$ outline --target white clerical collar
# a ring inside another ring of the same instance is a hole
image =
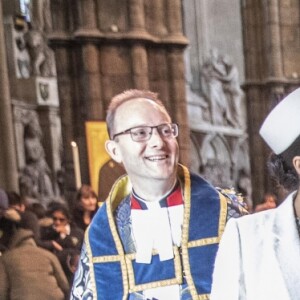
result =
[[[179,183],[173,191],[164,198],[158,201],[150,202],[143,200],[134,193],[131,196],[131,213],[133,234],[136,245],[136,262],[141,263],[151,263],[152,256],[152,252],[155,248],[158,252],[161,261],[171,259],[174,257],[173,250],[173,244],[180,246],[183,218],[183,199]]]

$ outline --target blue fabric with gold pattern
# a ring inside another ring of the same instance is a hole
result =
[[[183,193],[184,201],[184,216],[181,251],[183,255],[179,256],[179,248],[174,247],[175,259],[161,262],[156,254],[152,257],[152,264],[139,264],[135,262],[134,254],[125,254],[116,226],[113,213],[124,198],[129,195],[131,189],[129,180],[127,176],[122,177],[114,186],[111,192],[110,197],[93,218],[92,224],[87,231],[86,236],[87,251],[93,264],[92,276],[98,300],[127,299],[129,293],[170,284],[181,284],[183,279],[182,274],[185,273],[185,279],[191,292],[193,299],[207,299],[211,289],[211,276],[215,257],[220,237],[224,229],[226,219],[227,207],[226,201],[216,189],[199,176],[190,174],[186,168],[180,165],[178,169],[178,176]],[[197,298],[200,294],[202,298]]]

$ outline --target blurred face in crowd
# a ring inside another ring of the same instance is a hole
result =
[[[92,195],[88,195],[90,196],[85,196],[81,197],[80,202],[82,207],[84,211],[91,212],[95,211],[97,206],[97,198]]]
[[[270,205],[276,204],[276,201],[275,196],[268,194],[267,194],[264,199],[264,202],[268,204],[272,204]]]
[[[58,210],[52,213],[52,216],[54,228],[58,229],[60,227],[65,227],[69,222],[68,218],[65,215],[62,211]]]
[[[170,129],[161,126],[158,128],[154,127],[164,124],[171,124],[171,119],[166,110],[156,103],[146,98],[137,98],[125,102],[118,107],[116,112],[114,124],[114,134],[111,140],[106,143],[107,150],[115,161],[123,164],[133,184],[138,182],[140,185],[147,180],[147,184],[156,181],[164,181],[168,184],[174,182],[176,175],[176,168],[178,160],[178,144],[175,136],[165,136],[162,134]],[[152,126],[152,132],[147,140],[138,141],[132,140],[137,137],[146,134],[142,126]],[[128,129],[136,128],[141,127],[133,138]],[[126,131],[128,132],[124,134],[117,134]]]

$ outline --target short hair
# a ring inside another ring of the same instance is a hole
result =
[[[38,218],[39,219],[41,219],[46,216],[46,210],[44,206],[40,203],[35,202],[33,203],[28,206],[28,210],[32,211]]]
[[[300,156],[300,134],[289,147],[282,153],[281,154],[283,158],[284,159],[288,166],[293,168],[293,158],[296,156]]]
[[[290,191],[298,189],[300,181],[299,176],[293,166],[293,158],[296,156],[300,156],[300,134],[297,139],[289,147],[289,148],[282,153],[278,155],[273,153],[269,156],[267,167],[268,165],[268,170],[272,178],[279,184],[283,186],[286,190]]]
[[[107,114],[106,119],[108,133],[110,138],[112,138],[114,134],[115,119],[115,115],[118,108],[119,107],[124,103],[131,100],[140,98],[144,98],[153,101],[166,111],[167,114],[169,115],[166,109],[166,108],[162,102],[158,97],[158,94],[148,90],[128,89],[130,90],[126,90],[112,98],[109,106],[107,110]]]
[[[8,193],[7,191],[8,201],[9,199],[9,204],[10,206],[19,205],[24,205],[26,204],[24,198],[20,196],[21,195],[14,191],[9,191]]]

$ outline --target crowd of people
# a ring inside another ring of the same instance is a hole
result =
[[[56,299],[68,299],[75,271],[77,267],[84,236],[84,232],[98,209],[98,200],[97,195],[91,186],[84,184],[77,192],[72,207],[65,202],[50,202],[46,207],[39,202],[26,203],[26,199],[22,198],[18,193],[0,189],[0,293],[1,299]]]
[[[263,124],[260,133],[273,152],[268,163],[271,175],[289,194],[278,207],[273,195],[267,195],[263,205],[257,205],[255,213],[249,214],[239,196],[230,190],[217,189],[200,176],[190,172],[188,168],[179,163],[179,150],[177,139],[179,128],[155,93],[141,90],[127,90],[113,98],[108,108],[106,121],[109,135],[105,147],[112,159],[124,167],[126,174],[118,178],[103,205],[98,209],[97,196],[90,186],[83,185],[78,191],[72,211],[62,203],[52,202],[45,207],[38,203],[27,206],[17,193],[0,190],[0,248],[0,299],[11,300],[59,299],[139,300],[181,300],[202,299],[223,300],[278,299],[294,300],[299,299],[300,281],[299,273],[300,263],[299,247],[300,239],[300,89],[297,89],[278,104],[270,113]]]

